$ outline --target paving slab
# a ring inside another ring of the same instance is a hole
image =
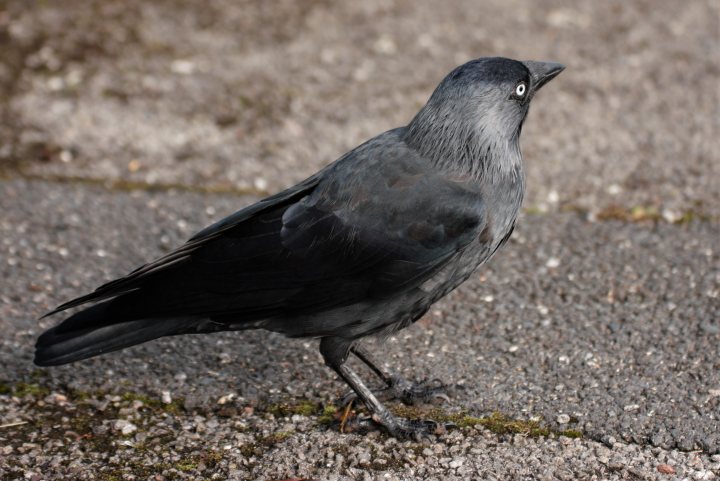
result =
[[[0,387],[0,425],[28,422],[0,430],[0,472],[9,480],[20,473],[34,479],[94,479],[148,479],[156,473],[168,479],[195,479],[215,473],[230,479],[471,479],[716,479],[720,465],[720,279],[719,224],[711,222],[591,222],[577,213],[525,214],[508,246],[472,279],[436,306],[427,317],[383,343],[368,343],[389,365],[411,379],[439,378],[450,385],[451,402],[435,406],[420,406],[409,414],[451,416],[465,426],[425,443],[398,442],[379,434],[341,434],[328,411],[346,390],[320,359],[315,340],[291,340],[261,331],[167,338],[68,366],[39,370],[31,364],[34,337],[59,319],[36,320],[43,312],[174,248],[201,227],[255,200],[254,198],[181,191],[110,190],[85,184],[19,180],[0,180]],[[493,433],[478,423],[496,416],[523,421],[519,433]],[[531,426],[542,427],[542,437],[530,436]]]

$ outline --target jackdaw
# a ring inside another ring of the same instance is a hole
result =
[[[525,179],[519,142],[522,126],[535,92],[564,69],[563,64],[520,60],[497,58],[478,58],[456,68],[445,77],[409,125],[388,131],[362,144],[299,184],[255,203],[200,231],[176,250],[49,312],[47,316],[90,302],[98,302],[74,314],[41,335],[36,344],[35,363],[41,366],[59,365],[114,351],[164,336],[262,328],[289,336],[319,338],[323,360],[350,386],[372,414],[371,419],[393,435],[403,437],[436,431],[434,423],[408,420],[392,414],[345,363],[351,352],[365,363],[401,398],[421,396],[429,389],[394,376],[372,358],[357,342],[368,335],[386,336],[412,324],[427,312],[431,305],[465,281],[507,241],[513,230],[525,189]]]

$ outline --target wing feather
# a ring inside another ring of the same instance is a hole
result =
[[[92,293],[61,305],[47,315],[88,302],[119,296],[111,302],[128,300],[143,317],[197,316],[234,324],[272,318],[314,313],[355,303],[387,298],[417,287],[440,269],[446,262],[479,237],[488,224],[482,195],[465,184],[446,178],[402,145],[377,138],[299,185],[250,206],[199,232],[183,246],[153,262],[139,268],[122,278],[105,284]]]

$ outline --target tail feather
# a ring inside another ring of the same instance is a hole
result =
[[[109,308],[112,301],[106,301],[74,314],[60,324],[42,334],[37,340],[34,362],[40,366],[51,366],[69,363],[125,348],[161,337],[191,331],[193,326],[197,323],[197,319],[157,318],[118,320]]]

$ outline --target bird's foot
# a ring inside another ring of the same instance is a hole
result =
[[[447,387],[441,380],[435,379],[428,381],[412,382],[400,376],[393,376],[391,382],[389,389],[392,393],[392,397],[399,400],[406,405],[413,405],[417,403],[423,403],[435,401],[444,401],[449,402],[450,400],[446,393]]]
[[[433,420],[425,419],[421,419],[415,420],[392,416],[391,418],[380,419],[380,416],[375,415],[372,420],[381,425],[391,436],[401,439],[412,439],[420,442],[424,438],[428,438],[433,435],[441,435],[446,433],[448,429],[456,426],[451,423],[441,423]]]
[[[443,423],[427,419],[409,419],[396,416],[388,412],[383,413],[376,413],[371,416],[358,417],[353,419],[345,424],[343,432],[356,432],[365,433],[377,428],[379,426],[392,436],[399,439],[405,439],[418,441],[435,436],[444,434],[450,429],[456,427],[453,423]]]
[[[378,391],[374,392],[378,399],[383,401],[398,400],[404,404],[409,405],[428,403],[451,402],[446,392],[448,387],[438,379],[434,379],[430,381],[425,380],[416,382],[410,381],[400,376],[392,376],[390,386]],[[354,391],[348,391],[340,400],[340,404],[345,406],[353,402],[358,398]]]
[[[441,423],[433,420],[425,419],[408,419],[391,415],[375,415],[352,418],[342,424],[341,432],[346,433],[356,433],[363,434],[375,430],[380,427],[392,436],[399,439],[420,441],[430,437],[444,434],[450,429],[457,426],[452,423]]]

